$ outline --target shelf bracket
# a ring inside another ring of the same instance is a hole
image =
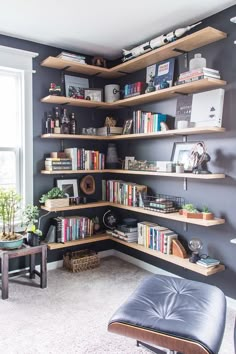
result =
[[[60,70],[65,71],[71,67],[72,66],[66,66]]]
[[[130,75],[130,72],[120,71],[121,70],[117,71],[122,74],[128,75],[129,73]]]
[[[188,93],[180,92],[173,91],[172,93],[175,94],[186,96],[190,95]]]
[[[61,139],[60,143],[61,141],[61,151],[64,151],[64,139]]]
[[[183,54],[184,54],[184,66],[186,70],[188,67],[188,53],[187,51],[176,48],[174,48],[173,51]]]
[[[183,226],[184,231],[187,232],[188,230],[188,223],[185,222]]]
[[[183,135],[182,139],[183,137],[183,142],[186,143],[187,141],[187,137],[188,136],[184,135]]]
[[[187,189],[187,179],[188,178],[184,177],[183,184],[184,191],[188,190]]]

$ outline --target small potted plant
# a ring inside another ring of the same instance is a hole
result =
[[[20,218],[21,206],[21,196],[13,190],[0,188],[0,223],[1,227],[0,238],[0,248],[6,248],[10,249],[19,248],[23,244],[23,240],[24,236],[21,234],[16,232],[16,226],[17,222]]]
[[[47,208],[56,208],[65,207],[69,206],[69,199],[67,195],[59,188],[58,187],[54,187],[45,194],[42,195],[39,201],[40,203],[44,203]]]
[[[30,204],[29,205],[28,204],[23,212],[23,224],[26,228],[24,232],[25,233],[27,233],[27,240],[29,245],[32,246],[38,246],[40,243],[40,238],[42,235],[42,231],[35,226],[38,224],[39,216],[39,211],[38,207]]]
[[[199,219],[203,218],[203,217],[202,213],[198,210],[197,209],[193,204],[186,204],[182,206],[182,210],[180,210],[180,214],[187,218],[199,218]]]
[[[214,215],[209,209],[207,206],[203,206],[202,211],[203,219],[206,220],[210,220],[214,219]]]

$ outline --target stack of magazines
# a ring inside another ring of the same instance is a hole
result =
[[[73,54],[74,53],[65,52],[61,52],[57,57],[61,59],[66,60],[72,61],[82,64],[86,64],[85,59],[86,59],[85,56]]]
[[[202,258],[196,262],[197,264],[202,266],[206,268],[212,267],[217,265],[220,264],[220,261],[216,259],[211,258],[207,257],[209,258]]]
[[[219,70],[217,70],[209,68],[203,67],[205,68],[194,69],[180,74],[177,83],[178,85],[181,84],[192,82],[198,80],[207,78],[211,78],[220,79],[220,75]]]

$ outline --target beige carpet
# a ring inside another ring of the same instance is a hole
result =
[[[136,347],[134,340],[116,335],[107,332],[107,324],[110,317],[117,308],[129,295],[140,281],[150,273],[114,257],[102,259],[100,267],[90,271],[72,274],[63,269],[59,269],[48,272],[48,288],[43,290],[37,287],[27,285],[29,279],[19,278],[11,279],[9,291],[9,300],[0,301],[0,354],[47,354],[102,353],[119,354],[123,353],[132,354],[151,353],[147,350]],[[233,354],[233,330],[235,311],[228,309],[226,330],[220,354]]]

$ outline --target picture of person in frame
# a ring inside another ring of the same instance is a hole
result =
[[[125,121],[122,134],[130,134],[132,133],[131,129],[132,131],[132,121],[133,123],[132,119],[129,119]]]

